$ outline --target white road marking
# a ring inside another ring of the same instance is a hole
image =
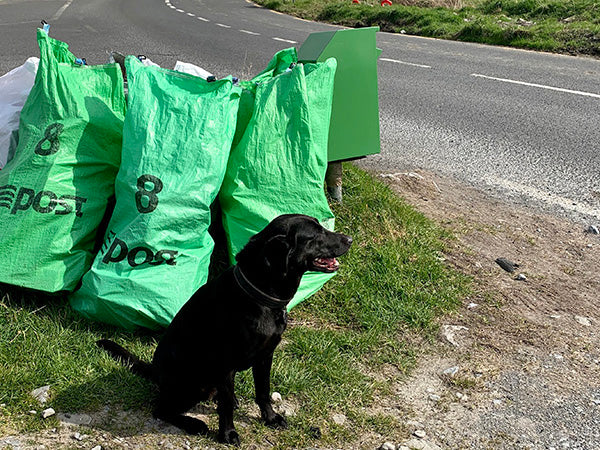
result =
[[[231,28],[231,26],[225,24],[217,23],[216,24],[217,26],[225,28]]]
[[[184,10],[180,9],[176,9],[176,11],[181,13],[186,12]]]
[[[297,44],[298,43],[297,41],[285,39],[277,37],[273,37],[274,40],[284,42],[293,44]]]
[[[431,66],[427,65],[413,63],[397,60],[386,58],[379,58],[379,60],[384,61],[400,64],[412,66],[423,68],[431,68]]]
[[[70,6],[73,1],[74,0],[67,0],[67,1],[55,14],[50,20],[53,21],[57,21],[68,7]]]
[[[568,89],[538,84],[508,79],[499,78],[478,74],[471,74],[471,76],[504,82],[514,84],[522,85],[526,86],[539,88],[561,92],[591,97],[596,98],[600,98],[600,94],[598,94]]]
[[[187,15],[191,17],[195,17],[195,14],[191,13],[188,12]]]
[[[239,30],[240,32],[252,35],[260,35],[260,33],[258,33],[246,30]]]
[[[205,22],[210,22],[210,20],[199,16],[198,15],[197,19]]]
[[[168,6],[172,9],[176,9],[176,7],[172,5],[170,5]]]

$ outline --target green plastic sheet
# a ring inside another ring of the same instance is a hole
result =
[[[336,62],[333,58],[318,64],[296,64],[297,58],[294,48],[277,53],[264,71],[249,82],[244,82],[237,129],[224,181],[219,196],[230,255],[232,261],[251,236],[263,229],[269,222],[280,214],[299,213],[316,217],[326,228],[333,229],[334,217],[329,207],[324,190],[324,182],[327,165],[327,149]],[[303,278],[298,292],[288,306],[289,310],[320,289],[333,275],[309,271]]]
[[[216,198],[224,176],[235,128],[241,90],[228,78],[210,83],[198,77],[155,67],[146,67],[133,57],[127,57],[126,64],[129,91],[127,115],[125,121],[121,167],[116,178],[116,205],[108,227],[105,241],[89,272],[84,276],[82,286],[71,298],[72,307],[86,317],[131,329],[141,327],[156,329],[167,326],[180,308],[207,279],[210,259],[214,243],[208,232],[210,221],[210,206]]]
[[[41,55],[35,83],[20,115],[19,141],[14,157],[0,172],[0,282],[50,292],[69,291],[74,289],[92,262],[94,242],[98,226],[105,212],[108,200],[114,192],[114,181],[119,166],[125,105],[122,73],[116,64],[100,66],[82,66],[77,64],[67,44],[51,38],[43,30],[38,30],[37,37]]]

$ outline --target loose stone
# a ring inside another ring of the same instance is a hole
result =
[[[379,450],[396,450],[396,446],[393,444],[389,442],[384,442],[379,448]]]
[[[426,437],[426,432],[423,430],[416,430],[413,434],[417,437],[421,439],[422,439]]]
[[[46,419],[47,418],[52,416],[56,414],[55,410],[52,408],[48,408],[43,411],[42,412],[42,418]]]

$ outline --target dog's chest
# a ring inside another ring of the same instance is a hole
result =
[[[245,364],[252,365],[254,360],[261,359],[272,353],[279,343],[287,324],[287,313],[284,311],[266,311],[265,313],[255,317],[247,318],[247,321],[241,329],[243,335],[240,341],[240,348]]]
[[[287,312],[284,310],[266,310],[260,315],[251,319],[248,328],[249,334],[254,336],[260,340],[269,341],[272,339],[280,339],[287,325]]]

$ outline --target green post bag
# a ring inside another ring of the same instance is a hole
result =
[[[326,228],[333,229],[334,217],[329,207],[324,190],[324,182],[327,165],[327,148],[336,61],[332,58],[317,64],[297,64],[296,50],[292,48],[277,53],[264,71],[249,82],[244,82],[237,129],[224,181],[219,196],[223,212],[223,223],[228,240],[231,261],[252,236],[280,214],[299,213],[316,217]],[[298,292],[288,306],[290,309],[320,289],[333,275],[309,271],[303,278]]]
[[[121,167],[116,178],[116,205],[108,227],[104,244],[94,261],[91,270],[84,276],[82,286],[71,298],[72,307],[86,317],[131,329],[142,327],[156,329],[167,326],[180,308],[207,279],[210,259],[214,243],[208,232],[210,221],[210,206],[216,197],[223,179],[234,133],[241,89],[233,85],[231,78],[210,82],[194,76],[155,67],[146,67],[133,57],[127,57],[126,63],[129,91],[127,115],[125,119]]]
[[[66,44],[51,38],[43,30],[38,30],[37,37],[41,55],[35,83],[20,115],[19,141],[14,157],[0,172],[0,282],[50,292],[73,290],[93,260],[92,252],[97,229],[105,212],[108,199],[113,195],[115,177],[119,166],[125,105],[122,73],[116,64],[97,66],[77,65]]]

